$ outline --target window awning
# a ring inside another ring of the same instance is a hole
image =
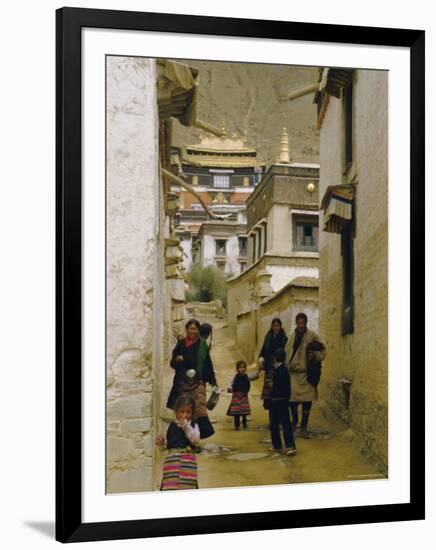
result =
[[[332,233],[341,233],[346,226],[352,221],[353,213],[353,206],[355,187],[353,184],[346,184],[342,185],[328,186],[321,203],[321,208],[324,212],[324,225],[323,230]]]
[[[218,136],[222,136],[226,133],[222,128],[218,128],[208,122],[201,120],[197,117],[197,99],[199,79],[198,80],[199,71],[185,64],[179,62],[162,59],[158,59],[156,63],[158,75],[157,82],[157,97],[159,116],[160,119],[167,119],[171,117],[176,117],[184,126],[194,126],[201,129]]]
[[[322,73],[320,82],[319,86],[319,90],[325,92],[329,95],[337,98],[341,98],[341,89],[345,87],[349,83],[352,78],[353,73],[354,69],[328,68],[324,68]]]
[[[192,68],[185,64],[173,61],[159,59],[157,62],[158,75],[157,86],[157,93],[159,112],[159,118],[168,118],[171,116],[178,118],[182,124],[189,126],[194,124],[196,117],[196,102],[198,82],[198,70]]]

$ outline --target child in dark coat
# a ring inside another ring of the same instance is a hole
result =
[[[247,373],[247,364],[243,361],[237,361],[236,368],[237,373],[228,389],[229,392],[232,393],[232,399],[226,415],[234,416],[234,422],[235,430],[239,430],[241,418],[242,416],[242,424],[244,429],[247,429],[247,416],[251,414],[250,406],[248,396],[250,389],[250,379]]]
[[[282,448],[282,443],[280,433],[280,426],[282,426],[285,445],[288,457],[296,454],[296,450],[288,403],[290,398],[291,392],[290,378],[289,373],[284,361],[286,356],[284,349],[277,349],[274,354],[273,369],[273,378],[271,394],[271,424],[270,428],[271,432],[272,446],[269,450],[273,452],[280,452]]]

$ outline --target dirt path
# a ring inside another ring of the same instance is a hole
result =
[[[235,373],[235,361],[239,359],[233,337],[230,333],[225,322],[212,317],[207,319],[202,317],[202,322],[207,321],[213,325],[214,331],[212,356],[218,382],[223,392],[216,408],[210,415],[216,431],[215,435],[202,442],[203,451],[198,455],[199,463],[199,488],[209,488],[281,484],[304,482],[318,482],[359,479],[371,479],[384,477],[366,460],[350,442],[348,436],[350,432],[345,424],[339,421],[328,421],[315,402],[312,410],[309,428],[312,432],[312,439],[304,439],[297,436],[297,457],[288,457],[283,454],[270,453],[267,449],[271,444],[267,421],[267,412],[263,409],[260,395],[264,376],[251,384],[250,400],[252,413],[249,418],[247,430],[234,431],[233,418],[225,415],[232,395],[225,392]]]

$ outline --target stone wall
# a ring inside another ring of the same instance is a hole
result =
[[[339,235],[320,232],[320,329],[327,345],[327,354],[323,369],[323,396],[333,410],[350,424],[363,451],[382,469],[387,468],[388,432],[388,299],[387,274],[388,265],[387,196],[388,156],[387,124],[388,104],[388,72],[359,70],[356,75],[354,105],[354,163],[346,179],[343,175],[341,139],[342,131],[342,101],[332,97],[321,129],[321,162],[320,197],[330,184],[346,182],[347,178],[356,178],[356,232],[354,245],[355,265],[354,288],[354,333],[343,337],[341,332],[342,276],[342,260]],[[351,382],[348,401],[344,379]]]
[[[257,346],[256,339],[257,333],[255,321],[254,311],[249,311],[251,312],[242,313],[237,316],[236,325],[236,342],[240,355],[239,359],[245,360],[249,364],[253,359]]]
[[[153,305],[161,302],[162,286],[164,280],[160,234],[162,224],[158,175],[158,129],[155,62],[151,59],[109,56],[107,62],[107,346],[107,492],[151,491],[154,441],[153,416],[156,371],[160,363],[161,314]]]
[[[255,300],[253,296],[256,278],[260,272],[265,272],[271,275],[270,284],[272,292],[278,292],[293,280],[299,277],[305,277],[318,278],[318,254],[303,252],[296,252],[280,256],[265,254],[257,263],[252,265],[244,272],[240,275],[232,278],[227,281],[227,307],[229,328],[235,329],[237,315],[250,310]]]

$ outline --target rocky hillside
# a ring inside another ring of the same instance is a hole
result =
[[[318,68],[310,67],[182,60],[199,71],[199,95],[197,112],[199,118],[219,127],[224,124],[228,134],[246,132],[248,145],[256,147],[260,158],[268,163],[274,162],[278,159],[281,128],[286,127],[289,134],[291,160],[298,162],[319,162],[319,137],[316,127],[316,107],[313,103],[313,93],[292,102],[286,99],[288,92],[313,83],[318,79]],[[200,131],[174,122],[174,145],[180,145],[197,143]]]

